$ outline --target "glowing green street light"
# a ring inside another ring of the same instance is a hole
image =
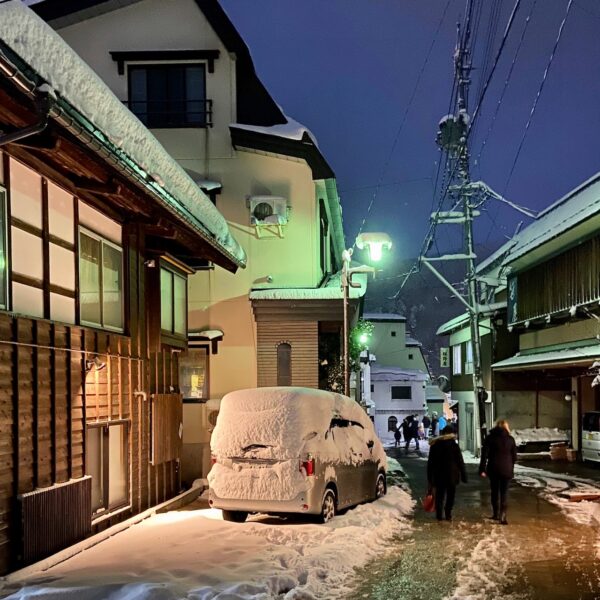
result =
[[[350,384],[348,340],[348,309],[349,287],[360,287],[358,283],[352,283],[352,275],[356,273],[370,273],[375,274],[376,270],[372,267],[367,266],[349,267],[354,249],[350,248],[345,250],[342,254],[342,274],[341,285],[343,292],[343,326],[344,346],[343,350],[344,360],[344,394],[348,397]],[[392,240],[388,234],[380,232],[363,232],[358,235],[355,241],[356,247],[361,250],[367,249],[371,260],[376,262],[382,259],[383,250],[390,250],[392,247]],[[359,342],[364,345],[368,340],[368,336],[362,333],[359,338]]]
[[[359,337],[359,342],[361,345],[365,345],[367,343],[369,339],[369,335],[365,333],[362,333]]]

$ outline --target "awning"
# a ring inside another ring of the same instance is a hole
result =
[[[493,364],[492,368],[497,371],[521,370],[554,367],[566,367],[571,365],[590,366],[595,359],[600,358],[600,344],[595,340],[585,340],[578,343],[572,343],[521,352],[511,357]]]

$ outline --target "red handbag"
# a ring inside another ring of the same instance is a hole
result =
[[[434,493],[430,492],[426,494],[426,495],[422,500],[423,509],[427,512],[431,513],[435,511],[435,502]]]

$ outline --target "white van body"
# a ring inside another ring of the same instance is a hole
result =
[[[582,425],[582,457],[583,461],[591,461],[600,462],[600,412],[587,412],[583,414]]]
[[[210,506],[223,509],[224,519],[243,521],[249,512],[274,513],[303,513],[321,515],[326,522],[338,510],[381,496],[385,493],[386,455],[367,414],[356,402],[342,395],[308,388],[278,387],[242,390],[229,393],[223,398],[215,429],[211,438],[211,451],[214,463],[208,477]]]

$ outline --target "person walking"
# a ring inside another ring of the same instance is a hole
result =
[[[411,439],[414,439],[417,453],[420,450],[419,445],[419,425],[418,420],[415,415],[408,416],[409,422],[409,436],[410,436],[406,445],[406,450],[408,453],[408,446]]]
[[[439,436],[439,424],[438,419],[437,412],[433,412],[431,424],[432,434],[433,438]]]
[[[394,447],[398,447],[400,445],[401,439],[401,433],[399,428],[397,426],[396,429],[394,431],[394,435],[395,443]]]
[[[427,414],[425,414],[422,420],[423,427],[424,431],[424,436],[425,440],[428,440],[429,436],[429,430],[431,426],[431,420]]]
[[[446,426],[439,437],[430,440],[430,448],[427,466],[427,477],[430,490],[434,491],[436,515],[438,521],[446,520],[451,521],[455,498],[456,487],[460,481],[467,483],[467,476],[464,462],[461,451],[457,443],[455,434],[450,426]]]
[[[491,493],[491,502],[493,514],[490,519],[497,520],[503,525],[507,525],[507,501],[509,484],[514,474],[514,465],[517,459],[517,453],[515,440],[510,434],[509,423],[504,419],[499,419],[494,427],[489,433],[483,443],[479,468],[480,477],[489,478]]]

